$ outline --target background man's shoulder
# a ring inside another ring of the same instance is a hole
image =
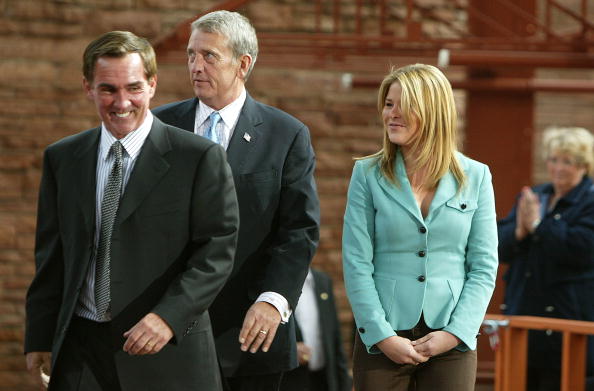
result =
[[[279,132],[285,131],[286,132],[297,132],[308,128],[305,124],[292,115],[280,109],[263,103],[258,101],[254,100],[254,109],[257,110],[265,122],[271,122],[274,127],[278,127]]]
[[[203,137],[198,136],[191,132],[163,122],[161,121],[164,130],[167,134],[170,141],[172,149],[178,152],[189,151],[190,153],[197,152],[204,152],[217,144]]]
[[[151,109],[152,113],[163,120],[164,117],[170,117],[175,118],[192,109],[195,109],[197,102],[195,98],[191,98],[185,100],[168,103]]]

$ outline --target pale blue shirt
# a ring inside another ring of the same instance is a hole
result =
[[[246,90],[244,88],[237,99],[218,111],[222,119],[217,123],[215,131],[218,137],[218,140],[222,140],[221,145],[226,149],[227,149],[235,127],[246,99]],[[196,107],[196,111],[194,129],[194,133],[203,136],[210,125],[209,115],[215,111],[217,111],[200,101]]]

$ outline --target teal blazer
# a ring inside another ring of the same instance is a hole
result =
[[[450,332],[461,340],[460,350],[476,349],[476,338],[494,288],[497,268],[497,233],[494,196],[490,172],[487,166],[459,154],[457,156],[467,177],[467,184],[460,190],[452,173],[448,172],[440,180],[426,218],[422,217],[406,174],[402,156],[397,154],[395,172],[400,186],[393,184],[381,174],[377,159],[371,158],[360,160],[355,163],[349,189],[343,229],[343,262],[346,291],[353,310],[358,331],[369,352],[380,352],[374,345],[386,338],[397,334],[396,330],[409,330],[417,324],[422,314],[428,327]]]

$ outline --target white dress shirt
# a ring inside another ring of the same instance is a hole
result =
[[[246,90],[244,88],[237,99],[218,111],[222,119],[217,123],[215,131],[217,134],[222,146],[227,149],[235,127],[246,99]],[[196,107],[196,111],[194,129],[194,133],[204,137],[206,131],[210,126],[210,122],[209,118],[210,114],[215,111],[217,111],[200,101]]]
[[[101,224],[101,206],[105,187],[114,162],[114,156],[109,154],[110,149],[113,143],[117,140],[106,127],[102,122],[100,139],[98,150],[96,176],[95,229],[94,246],[90,264],[81,291],[75,311],[77,315],[95,321],[101,321],[96,312],[95,295],[94,290],[97,247],[99,241],[99,237]],[[123,172],[122,197],[138,156],[147,137],[151,129],[153,121],[153,116],[151,112],[147,110],[147,115],[140,127],[119,140],[123,147]],[[111,320],[111,315],[109,309],[105,316],[106,320]]]
[[[316,371],[325,367],[325,359],[322,338],[322,328],[320,323],[319,312],[316,296],[314,277],[310,269],[306,278],[301,297],[295,311],[295,316],[302,334],[304,344],[308,346],[311,350],[310,357],[308,363],[308,368],[312,371]]]

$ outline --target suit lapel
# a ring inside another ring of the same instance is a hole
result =
[[[437,189],[433,199],[430,205],[429,211],[427,217],[430,219],[438,208],[439,208],[455,196],[457,191],[458,185],[456,180],[453,174],[449,170],[439,181]]]
[[[176,116],[178,120],[174,126],[194,132],[196,112],[196,107],[198,103],[198,98],[189,99],[179,106],[179,110]]]
[[[379,179],[379,183],[386,193],[405,209],[421,223],[428,222],[439,208],[449,200],[456,196],[458,185],[456,180],[452,173],[449,171],[440,179],[433,199],[431,202],[426,220],[424,219],[414,197],[404,166],[402,155],[398,152],[396,160],[395,174],[401,186],[396,186],[388,181],[381,175]]]
[[[254,101],[249,94],[246,93],[246,100],[240,114],[227,150],[227,155],[228,161],[234,173],[239,172],[245,161],[250,155],[262,136],[261,128],[257,128],[263,121]]]
[[[423,219],[419,208],[414,197],[406,172],[401,154],[398,152],[396,157],[395,166],[395,174],[399,183],[398,186],[388,181],[383,175],[379,175],[378,182],[386,194],[404,208],[412,216],[417,220],[422,223]]]
[[[89,233],[93,233],[94,229],[96,202],[96,169],[97,163],[98,145],[100,137],[100,128],[96,128],[91,131],[79,148],[74,154],[78,162],[75,166],[74,173],[73,183],[78,184],[79,200],[79,206],[84,217],[85,227]]]
[[[151,190],[167,172],[169,168],[169,164],[163,155],[171,149],[171,146],[165,130],[165,125],[155,117],[153,123],[151,130],[146,140],[138,157],[125,190],[119,209],[116,224],[123,221],[134,212]]]

